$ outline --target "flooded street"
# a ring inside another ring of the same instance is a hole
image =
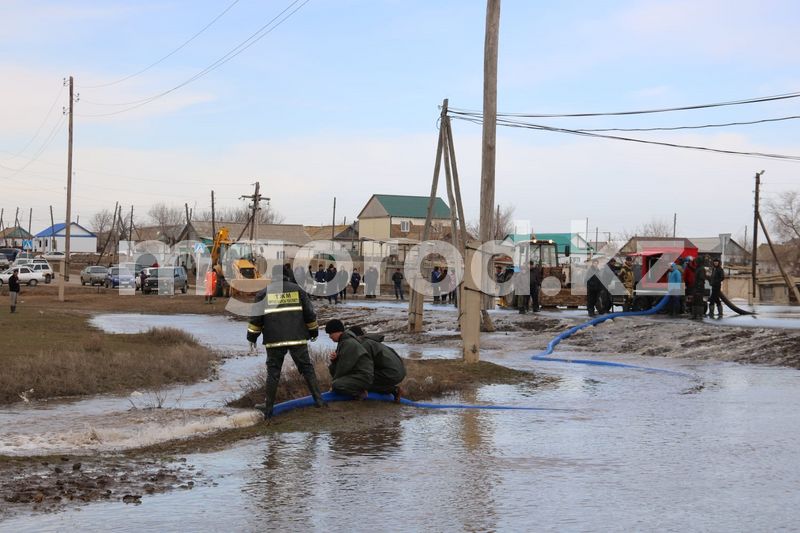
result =
[[[222,451],[187,455],[187,461],[216,483],[144,497],[140,506],[106,501],[47,515],[22,515],[0,523],[2,531],[101,529],[112,531],[165,530],[313,530],[358,531],[391,530],[623,530],[793,530],[800,515],[800,465],[796,459],[800,434],[800,370],[742,364],[629,355],[599,355],[564,347],[555,354],[563,358],[592,358],[683,372],[686,376],[625,369],[530,361],[531,350],[509,334],[487,334],[485,359],[513,368],[548,373],[562,378],[555,386],[536,389],[520,385],[486,385],[472,394],[455,395],[446,400],[508,405],[566,408],[570,411],[425,411],[402,406],[403,418],[367,431],[334,431],[275,433],[238,443]],[[230,358],[215,382],[185,388],[183,409],[220,409],[222,418],[238,415],[221,407],[222,398],[263,363],[263,356]],[[100,398],[44,410],[23,411],[17,406],[1,414],[4,444],[12,432],[7,423],[15,417],[40,421],[21,423],[24,432],[66,414],[109,419],[104,413],[125,411],[126,398]],[[242,324],[211,317],[159,317],[167,325],[178,325],[218,349],[241,350]],[[141,315],[108,315],[95,322],[112,331],[133,331],[142,321]],[[436,357],[456,357],[458,352],[446,343],[431,346]],[[428,357],[425,347],[408,342],[401,345],[403,353]]]

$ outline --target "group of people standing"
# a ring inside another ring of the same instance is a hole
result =
[[[261,408],[267,420],[271,418],[284,358],[288,352],[305,381],[316,406],[321,407],[326,405],[321,394],[316,374],[308,350],[308,342],[318,339],[319,329],[313,304],[309,296],[293,279],[292,270],[277,264],[273,269],[271,283],[256,295],[257,313],[249,319],[246,338],[253,349],[260,336],[267,351],[267,375],[265,403]],[[400,385],[406,374],[404,363],[393,349],[383,343],[383,336],[367,334],[356,326],[347,329],[339,319],[332,319],[326,324],[325,331],[338,346],[330,355],[329,371],[332,378],[332,391],[364,399],[369,392],[374,392],[394,395],[395,401],[399,401],[403,392]]]
[[[706,305],[704,300],[706,281],[710,284],[711,290],[707,308],[709,317],[714,317],[714,310],[716,306],[718,319],[723,316],[721,296],[721,287],[725,277],[720,259],[714,258],[710,267],[705,267],[705,261],[698,258],[688,257],[684,259],[679,259],[669,267],[668,280],[668,285],[670,297],[669,308],[670,316],[677,316],[691,308],[691,318],[700,319],[706,314]],[[681,288],[683,288],[683,295],[681,295]]]
[[[667,283],[669,300],[668,309],[670,316],[679,316],[688,311],[694,319],[701,319],[706,314],[706,306],[704,298],[707,280],[712,289],[708,304],[708,316],[713,317],[715,306],[718,316],[722,317],[721,287],[725,277],[720,259],[714,258],[710,267],[706,267],[705,260],[689,256],[685,258],[680,258],[670,265],[667,275]],[[609,289],[613,283],[618,281],[624,289],[623,308],[625,312],[634,310],[634,290],[636,283],[633,258],[629,256],[625,258],[622,265],[618,267],[616,258],[610,259],[607,264],[608,268],[600,269],[597,260],[592,260],[586,274],[587,304],[588,315],[593,316],[609,312],[613,303]]]

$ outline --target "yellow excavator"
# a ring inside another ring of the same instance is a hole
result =
[[[256,266],[251,244],[246,243],[235,243],[231,241],[228,227],[222,227],[216,233],[211,251],[212,268],[219,274],[223,275],[229,284],[231,297],[246,294],[254,294],[265,287],[269,280],[263,277]],[[223,255],[227,256],[223,264]]]

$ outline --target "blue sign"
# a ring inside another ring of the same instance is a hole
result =
[[[194,246],[194,250],[196,254],[203,254],[207,252],[207,249],[205,245],[201,243],[195,243]]]
[[[26,250],[29,250],[33,249],[33,241],[29,239],[27,240],[23,240],[22,243],[22,248]]]

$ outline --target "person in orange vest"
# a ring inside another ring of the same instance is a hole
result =
[[[205,301],[209,304],[213,302],[213,297],[215,293],[217,281],[217,275],[216,271],[211,267],[205,274]]]

